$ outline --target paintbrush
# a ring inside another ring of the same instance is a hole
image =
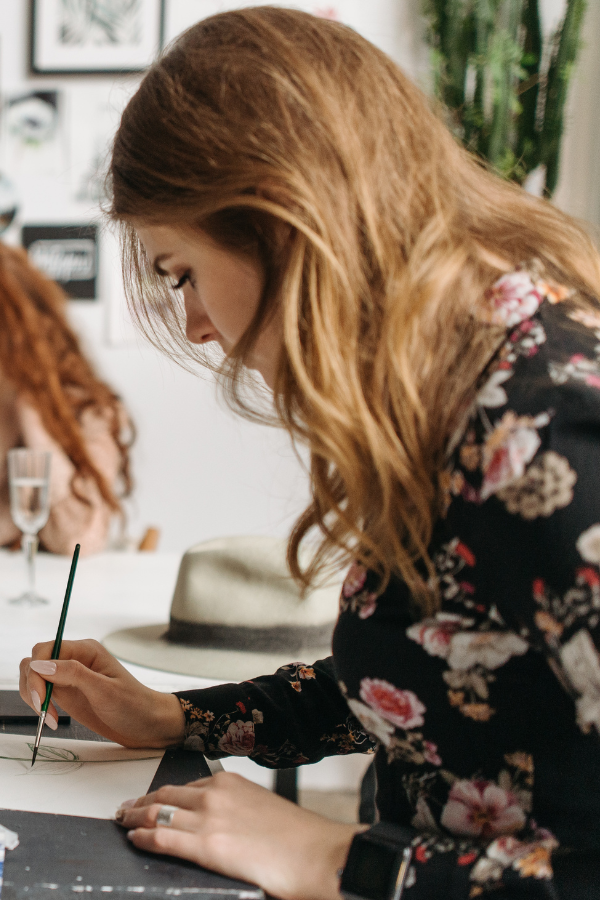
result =
[[[59,623],[51,657],[53,660],[59,658],[68,609],[81,545],[77,544],[74,551],[64,599]],[[33,752],[32,762],[33,767],[38,751],[43,727],[46,717],[53,689],[53,683],[47,682],[45,698],[41,708]]]

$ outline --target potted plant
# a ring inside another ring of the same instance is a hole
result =
[[[433,65],[435,95],[447,108],[452,129],[459,140],[504,176],[523,185],[535,172],[539,177],[541,192],[550,198],[557,184],[565,105],[570,78],[580,45],[579,38],[587,0],[566,0],[564,16],[555,31],[544,39],[538,0],[424,0],[428,39]]]

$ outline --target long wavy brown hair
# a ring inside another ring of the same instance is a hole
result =
[[[74,466],[73,491],[85,502],[90,502],[77,491],[77,481],[91,478],[105,502],[115,512],[122,512],[119,497],[129,493],[132,485],[129,456],[132,429],[119,398],[97,375],[82,351],[79,341],[66,319],[66,295],[58,285],[45,277],[29,263],[24,250],[0,244],[0,374],[38,411],[45,429],[64,451]],[[119,494],[114,486],[109,484],[90,458],[81,430],[81,418],[86,410],[94,410],[106,420],[121,457]]]
[[[405,578],[425,611],[437,602],[425,582],[433,570],[426,551],[444,500],[442,478],[449,439],[473,397],[476,383],[504,334],[477,315],[486,291],[499,274],[534,256],[551,276],[579,290],[583,305],[600,293],[600,261],[589,235],[573,219],[491,174],[458,146],[422,94],[389,58],[348,27],[295,11],[263,7],[225,13],[203,20],[182,35],[148,73],[123,114],[112,154],[112,215],[122,226],[124,269],[132,309],[149,338],[182,361],[211,359],[185,340],[182,300],[152,271],[134,230],[136,221],[202,229],[224,245],[262,260],[267,275],[266,288],[253,324],[219,369],[230,398],[245,415],[256,415],[243,391],[243,360],[266,318],[276,308],[282,311],[284,338],[274,395],[278,421],[309,447],[312,502],[296,524],[289,543],[289,561],[293,574],[308,584],[336,554],[360,559],[387,578],[393,573]],[[302,540],[316,527],[323,537],[310,565],[303,570],[297,557]],[[290,236],[281,242],[282,222]]]

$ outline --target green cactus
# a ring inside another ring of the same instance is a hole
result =
[[[565,107],[569,82],[580,45],[580,33],[587,0],[566,0],[565,16],[554,34],[544,44],[540,21],[539,0],[422,0],[428,26],[428,40],[431,50],[434,92],[448,109],[452,130],[465,146],[486,160],[503,176],[522,184],[533,169],[543,164],[546,170],[545,195],[551,196],[557,184]]]

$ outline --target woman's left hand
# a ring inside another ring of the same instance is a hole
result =
[[[183,786],[165,786],[121,808],[116,817],[118,822],[129,830],[128,836],[137,848],[152,852],[177,856],[230,877],[248,881],[258,885],[269,895],[286,900],[340,900],[338,870],[344,866],[352,837],[362,826],[337,823],[301,808],[236,774],[222,772]],[[158,811],[163,804],[177,807],[170,827],[156,826]]]

